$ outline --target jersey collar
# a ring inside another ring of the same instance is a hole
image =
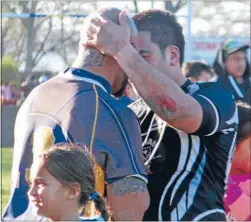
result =
[[[69,77],[70,77],[77,80],[81,80],[89,83],[94,84],[98,86],[103,89],[103,90],[109,94],[111,93],[111,86],[109,82],[107,80],[100,76],[94,74],[85,70],[76,68],[69,67],[64,71],[63,75]]]

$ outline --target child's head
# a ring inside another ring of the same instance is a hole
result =
[[[102,215],[107,220],[107,213],[104,200],[99,195],[95,195],[95,181],[93,169],[93,164],[90,158],[89,153],[85,146],[65,144],[55,144],[47,151],[41,154],[33,163],[30,176],[31,186],[28,193],[30,201],[34,206],[38,214],[49,218],[53,220],[59,220],[70,216],[65,214],[78,213],[79,207],[84,207],[88,201],[94,197],[93,201],[95,204],[96,208]]]

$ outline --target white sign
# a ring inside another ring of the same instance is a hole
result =
[[[192,60],[202,60],[209,64],[210,65],[212,65],[215,59],[217,52],[217,51],[221,45],[221,43],[227,38],[221,37],[193,37],[192,41]],[[242,37],[238,38],[232,38],[244,44],[249,44],[250,46],[250,38],[248,37]],[[248,50],[248,58],[250,62],[250,50]]]

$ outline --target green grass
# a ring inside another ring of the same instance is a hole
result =
[[[1,211],[1,215],[7,203],[10,193],[10,183],[11,175],[12,161],[12,157],[13,149],[9,147],[7,148],[2,148],[1,151],[1,157],[0,161],[1,171],[2,172],[1,177],[1,204],[2,208]]]

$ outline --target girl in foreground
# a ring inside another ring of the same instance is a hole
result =
[[[108,211],[104,200],[95,190],[95,180],[93,170],[93,165],[90,159],[89,154],[86,148],[77,145],[63,144],[57,144],[52,146],[49,150],[39,156],[32,164],[30,176],[30,189],[28,193],[30,202],[34,207],[37,214],[46,217],[53,221],[88,221],[108,220]],[[83,212],[87,212],[85,208],[88,205],[92,208],[91,217],[79,217],[81,207]]]

